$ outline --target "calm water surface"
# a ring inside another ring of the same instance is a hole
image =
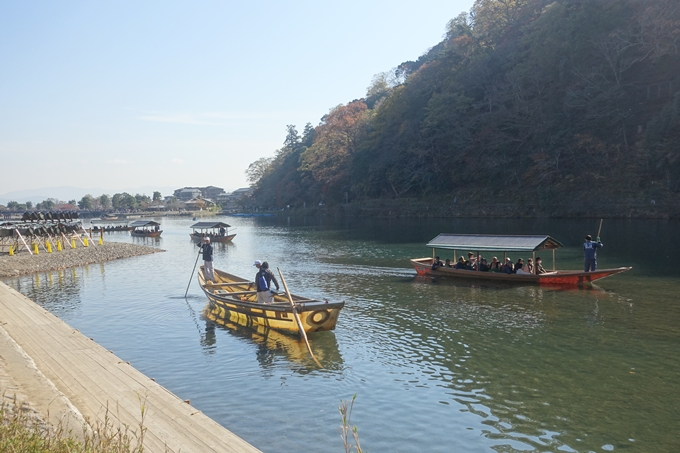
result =
[[[566,244],[558,253],[558,267],[580,269],[582,236],[596,233],[598,221],[530,220],[348,220],[227,218],[237,234],[232,245],[216,244],[215,267],[253,279],[253,259],[266,260],[282,269],[292,291],[306,296],[347,301],[335,331],[310,335],[313,349],[325,368],[317,369],[298,340],[272,331],[255,331],[238,326],[213,324],[201,315],[208,302],[193,279],[187,300],[183,296],[198,252],[188,235],[192,220],[162,219],[164,234],[160,240],[132,238],[124,233],[107,234],[104,239],[149,244],[165,249],[166,253],[4,280],[131,364],[264,452],[340,452],[338,403],[357,394],[352,422],[357,425],[363,448],[369,452],[587,452],[592,451],[671,452],[680,450],[680,246],[677,223],[649,221],[605,221],[602,236],[605,247],[599,253],[599,267],[635,266],[633,271],[606,279],[591,289],[558,290],[533,287],[489,287],[416,277],[407,259],[432,254],[423,244],[441,232],[478,233],[549,234]]]

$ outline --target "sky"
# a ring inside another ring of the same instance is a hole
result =
[[[215,185],[229,191],[248,186],[245,171],[250,163],[262,157],[270,157],[282,146],[288,124],[295,124],[300,132],[308,121],[314,125],[333,107],[363,97],[374,75],[415,59],[442,40],[448,20],[470,9],[474,0],[373,1],[369,0],[346,0],[342,2],[296,1],[58,1],[0,1],[0,194],[49,187],[103,188],[112,192],[131,187],[174,187]]]

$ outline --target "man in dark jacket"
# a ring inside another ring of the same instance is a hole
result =
[[[271,282],[273,281],[277,291],[279,290],[279,285],[267,262],[260,262],[258,259],[254,264],[258,269],[255,279],[257,294],[257,303],[269,304],[273,302],[273,293],[271,290]]]
[[[585,235],[585,241],[587,241],[583,244],[584,254],[584,261],[585,259],[584,268],[585,272],[595,271],[597,266],[597,248],[604,247],[599,238],[600,237],[596,238],[596,242],[592,242],[592,237],[589,235]]]
[[[203,240],[203,243],[198,245],[201,247],[203,256],[204,264],[204,275],[207,282],[209,280],[214,282],[213,257],[213,248],[210,242],[210,238],[206,236]]]

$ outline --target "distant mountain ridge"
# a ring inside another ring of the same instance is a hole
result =
[[[84,196],[88,194],[97,197],[103,194],[114,195],[112,194],[126,192],[134,195],[139,193],[145,195],[152,196],[154,191],[160,191],[163,196],[173,195],[172,194],[176,187],[166,186],[156,187],[148,186],[133,188],[112,189],[92,188],[82,188],[71,186],[62,186],[58,187],[54,187],[33,189],[9,192],[4,194],[0,194],[0,204],[6,205],[10,201],[15,201],[21,203],[29,202],[38,203],[50,198],[66,201],[74,199],[79,200]]]

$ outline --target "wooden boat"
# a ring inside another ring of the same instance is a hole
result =
[[[222,222],[199,222],[191,226],[193,231],[190,235],[191,239],[198,241],[203,240],[206,236],[210,238],[213,243],[217,242],[222,243],[231,242],[236,235],[237,234],[229,234],[227,229],[231,226]],[[224,234],[220,233],[222,228],[224,230]]]
[[[140,220],[132,222],[129,226],[132,228],[131,235],[135,237],[160,237],[163,231],[160,229],[160,225],[158,222],[146,220]]]
[[[215,282],[206,281],[204,274],[203,265],[197,274],[199,283],[210,302],[210,312],[216,317],[245,325],[261,325],[292,334],[298,334],[299,332],[288,297],[284,293],[275,294],[273,304],[263,304],[257,303],[257,295],[255,289],[255,283],[225,272],[214,269]],[[330,302],[326,300],[320,300],[310,299],[291,294],[306,333],[331,330],[335,328],[340,311],[344,306],[344,302]]]
[[[418,275],[427,276],[442,276],[481,281],[556,286],[583,285],[605,277],[623,272],[631,269],[631,267],[622,267],[610,269],[601,269],[591,272],[585,272],[581,270],[556,270],[555,263],[555,250],[564,246],[549,236],[475,235],[448,234],[444,233],[431,240],[427,245],[433,249],[433,258],[419,258],[410,260]],[[453,250],[453,265],[457,262],[456,251],[461,250],[474,252],[475,256],[479,258],[481,252],[503,252],[503,259],[500,263],[504,263],[508,252],[516,252],[531,253],[535,264],[538,251],[552,251],[552,270],[542,274],[507,274],[500,272],[481,271],[443,267],[431,269],[438,250]]]
[[[128,226],[128,222],[124,220],[119,221],[115,220],[108,221],[100,219],[94,219],[90,221],[91,225],[92,233],[109,232],[127,232],[132,230],[132,228]]]

